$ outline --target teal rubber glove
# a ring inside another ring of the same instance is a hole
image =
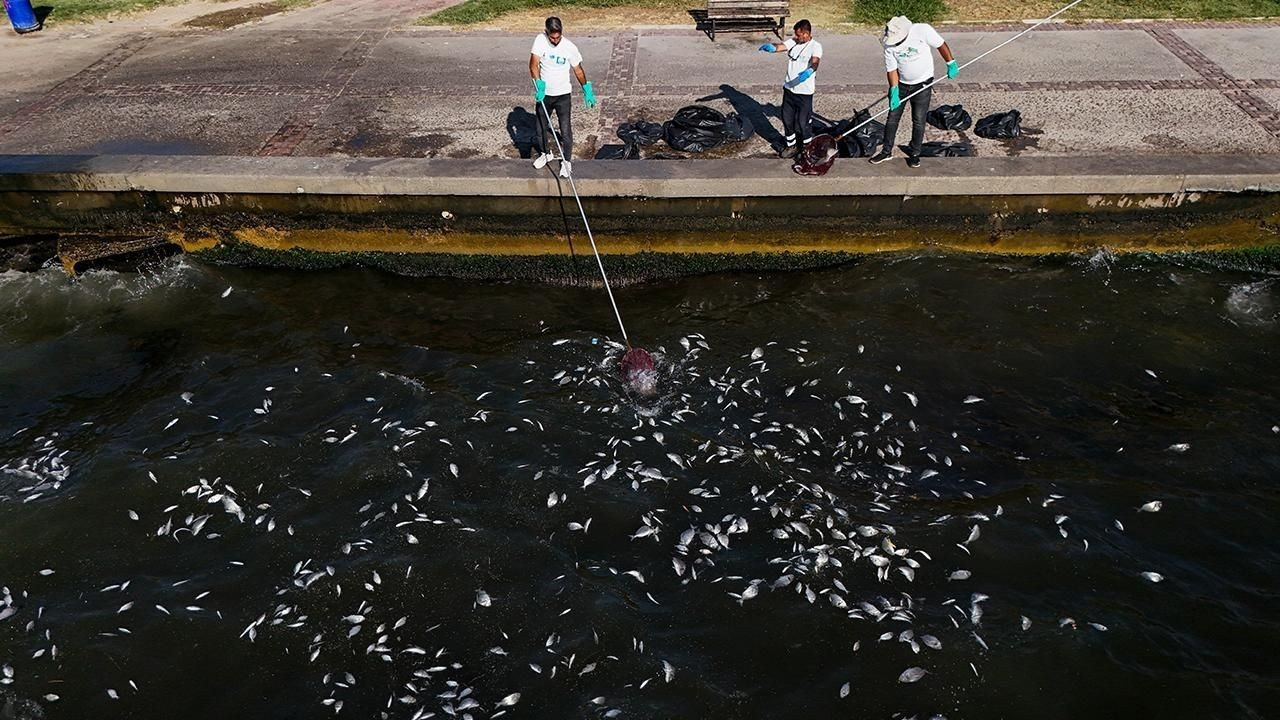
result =
[[[891,111],[896,110],[902,105],[901,101],[899,87],[895,85],[890,87],[889,96],[889,108]]]
[[[593,87],[591,82],[587,82],[582,86],[585,104],[588,109],[596,108],[597,103],[597,99],[594,93]]]
[[[541,102],[545,99],[546,93],[546,82],[541,79],[535,79],[534,81],[535,92],[534,96],[535,98],[535,102]]]
[[[766,43],[761,45],[758,49],[761,52],[766,52],[771,53],[775,52],[774,45],[771,43]]]
[[[957,77],[959,72],[959,67],[957,61],[953,60],[946,63],[946,74],[949,79],[953,79]]]

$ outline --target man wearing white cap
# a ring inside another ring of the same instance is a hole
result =
[[[873,165],[892,159],[898,124],[903,113],[902,98],[909,97],[912,111],[912,137],[906,164],[913,168],[920,166],[919,155],[924,138],[926,117],[929,108],[934,78],[934,63],[931,50],[936,48],[946,64],[947,78],[954,78],[958,75],[959,67],[945,41],[932,26],[924,23],[912,23],[906,16],[897,16],[889,20],[884,29],[882,39],[889,88],[890,111],[885,125],[882,150],[869,160]]]

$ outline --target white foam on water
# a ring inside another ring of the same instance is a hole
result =
[[[177,288],[186,289],[198,288],[208,274],[208,270],[194,263],[181,254],[150,265],[139,271],[90,270],[74,277],[69,276],[59,267],[50,267],[34,272],[7,271],[0,274],[0,321],[19,322],[30,319],[60,317],[79,319],[107,307],[124,305],[166,297],[161,291]]]

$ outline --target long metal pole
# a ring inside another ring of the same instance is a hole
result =
[[[1040,20],[1016,35],[959,66],[962,69],[971,65],[1045,24],[1084,0],[1075,0],[1054,13]],[[876,118],[889,112],[889,108],[878,112],[852,128],[837,136],[837,140],[842,139],[870,122]],[[933,87],[938,82],[933,82],[901,99],[900,104],[905,102],[916,95]]]
[[[625,344],[630,348],[630,342],[617,304],[615,299],[600,255],[574,181],[572,172],[570,172],[568,178],[594,254],[602,277],[603,283],[616,318]],[[547,129],[553,138],[560,154],[562,162],[572,162],[565,156],[563,148],[556,134],[551,122],[551,118],[543,100],[539,100],[538,104],[541,108],[546,119]]]

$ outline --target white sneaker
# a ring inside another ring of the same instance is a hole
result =
[[[564,178],[569,178],[572,170],[572,166],[570,161],[564,159],[561,164],[559,175]]]
[[[534,159],[533,166],[536,169],[540,169],[546,166],[547,164],[554,157],[549,153],[543,153]]]

